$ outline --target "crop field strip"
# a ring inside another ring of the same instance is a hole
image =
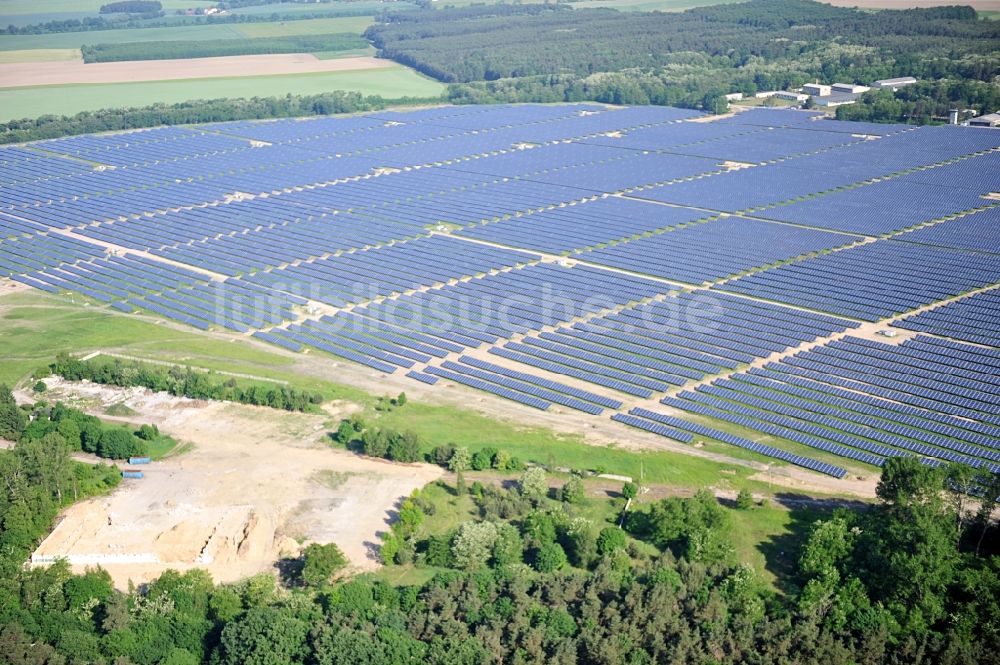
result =
[[[585,104],[556,106],[447,107],[340,118],[227,123],[55,140],[0,150],[0,272],[43,291],[73,291],[124,312],[143,311],[205,330],[222,328],[297,352],[309,349],[431,385],[447,380],[536,408],[600,415],[686,444],[701,436],[840,478],[849,471],[827,461],[836,455],[861,466],[880,465],[887,456],[913,454],[930,464],[957,459],[997,472],[1000,415],[988,400],[996,395],[999,353],[978,345],[997,345],[996,291],[989,290],[905,317],[904,313],[1000,282],[1000,262],[994,232],[996,182],[970,176],[995,165],[1000,144],[990,131],[819,121],[815,114],[761,109],[709,122],[688,122],[696,112],[654,107],[611,109]],[[926,333],[893,346],[850,336],[852,329],[891,317],[892,326]],[[667,415],[644,408],[657,400],[672,410]],[[725,430],[731,425],[753,434],[755,441]]]

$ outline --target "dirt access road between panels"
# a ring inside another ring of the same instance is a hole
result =
[[[0,87],[139,82],[249,76],[339,72],[398,67],[394,61],[364,56],[321,60],[310,54],[268,54],[184,59],[108,62],[84,64],[82,60],[63,62],[39,62],[0,64]]]
[[[380,532],[385,532],[401,499],[443,474],[438,467],[423,464],[401,465],[362,457],[324,445],[328,418],[340,418],[354,410],[353,404],[334,405],[327,415],[299,414],[227,403],[194,401],[139,389],[124,389],[50,379],[46,398],[72,404],[109,420],[103,411],[112,404],[123,404],[136,412],[123,420],[135,423],[151,422],[186,445],[186,451],[143,467],[144,479],[126,480],[112,494],[78,503],[65,510],[52,534],[41,543],[32,560],[42,566],[57,557],[67,557],[76,572],[98,564],[108,570],[118,587],[152,580],[167,569],[205,568],[216,581],[227,582],[272,569],[281,556],[298,556],[302,542],[337,542],[356,571],[377,568],[375,554]]]

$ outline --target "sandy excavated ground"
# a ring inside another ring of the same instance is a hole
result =
[[[113,62],[83,64],[83,61],[14,63],[0,65],[0,87],[70,84],[111,83],[194,79],[242,76],[318,73],[373,69],[398,66],[393,61],[364,56],[321,60],[310,54],[270,54],[203,58]]]
[[[428,465],[402,465],[364,458],[325,446],[325,416],[286,413],[264,408],[179,399],[138,389],[124,390],[86,383],[74,384],[51,378],[47,398],[73,403],[98,415],[110,404],[122,402],[136,412],[128,421],[156,423],[161,430],[192,446],[190,450],[141,468],[146,478],[126,481],[111,495],[82,502],[69,508],[32,558],[40,565],[55,557],[67,557],[76,571],[99,564],[110,572],[117,586],[149,581],[167,569],[206,568],[216,581],[230,581],[271,569],[282,555],[297,555],[301,542],[337,542],[355,569],[366,570],[378,566],[374,556],[380,533],[386,531],[400,499],[441,475],[441,469]],[[336,405],[330,415],[340,417],[353,410],[350,405]]]

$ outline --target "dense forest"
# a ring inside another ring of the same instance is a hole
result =
[[[407,586],[392,586],[381,576],[337,577],[345,559],[335,546],[309,545],[299,560],[281,562],[279,575],[263,574],[232,585],[215,585],[203,571],[168,572],[151,584],[120,592],[101,568],[73,576],[64,563],[31,570],[20,565],[51,524],[57,507],[68,502],[71,476],[99,471],[75,468],[63,452],[18,446],[0,454],[0,566],[0,657],[6,664],[63,663],[270,665],[539,663],[624,664],[680,662],[721,663],[996,663],[1000,652],[1000,563],[992,502],[980,509],[963,491],[978,482],[970,468],[928,468],[909,458],[889,459],[879,484],[877,504],[863,513],[838,510],[808,524],[798,546],[774,545],[772,556],[790,558],[786,583],[780,592],[763,583],[753,568],[735,562],[731,546],[734,510],[758,510],[741,496],[735,508],[723,507],[710,492],[646,503],[626,514],[625,529],[589,518],[597,499],[588,498],[578,477],[553,486],[544,469],[531,466],[506,487],[463,482],[462,475],[474,458],[466,448],[434,453],[458,473],[456,484],[435,484],[402,502],[394,531],[394,551],[383,548],[383,556],[430,572],[429,581]],[[471,500],[479,516],[442,531],[422,527],[459,500]],[[638,488],[627,483],[616,502],[619,512]],[[91,480],[86,487],[91,493],[107,486]]]
[[[157,0],[123,0],[102,5],[99,9],[99,13],[103,14],[124,13],[145,14],[156,13],[162,11],[162,3]]]
[[[580,76],[637,68],[648,69],[686,62],[695,53],[717,68],[738,69],[756,62],[798,64],[806,73],[826,79],[871,80],[905,74],[927,79],[951,76],[988,80],[997,73],[1000,24],[978,20],[975,11],[967,7],[866,13],[806,0],[753,0],[747,3],[718,5],[676,13],[630,13],[599,9],[567,10],[565,5],[489,5],[439,11],[389,14],[389,22],[372,26],[365,33],[386,57],[408,64],[444,82],[465,82],[537,75],[569,74]],[[842,47],[835,60],[823,53],[831,43]]]
[[[100,62],[147,60],[265,54],[299,53],[343,51],[368,47],[367,43],[361,36],[349,33],[326,34],[230,40],[153,41],[84,45],[81,50],[85,63]]]
[[[96,383],[121,387],[144,387],[151,390],[194,399],[226,400],[244,404],[264,406],[291,411],[305,411],[322,402],[324,397],[319,393],[303,391],[280,384],[266,383],[250,383],[232,378],[224,378],[213,373],[174,366],[166,367],[131,361],[101,359],[79,360],[61,353],[50,367],[52,373],[72,381],[87,380]]]
[[[283,97],[263,97],[231,99],[194,100],[176,104],[158,104],[144,107],[107,109],[82,112],[73,116],[44,116],[0,123],[0,144],[38,140],[63,136],[161,126],[254,119],[283,118],[341,114],[380,110],[388,107],[442,102],[439,98],[409,98],[387,99],[377,96],[365,96],[355,92],[334,91],[317,95],[287,95]]]
[[[569,10],[566,5],[481,5],[441,11],[388,14],[387,21],[370,27],[365,34],[383,55],[451,84],[449,96],[454,103],[589,101],[624,104],[667,104],[715,111],[725,107],[717,102],[724,93],[794,88],[811,81],[867,82],[901,75],[933,80],[982,82],[982,89],[996,89],[994,78],[1000,74],[1000,23],[980,20],[970,7],[865,12],[804,0],[752,0],[746,3],[697,8],[681,13],[637,13],[598,9]],[[990,94],[970,95],[969,107],[983,112],[995,110]],[[901,112],[887,121],[930,120],[930,114]]]

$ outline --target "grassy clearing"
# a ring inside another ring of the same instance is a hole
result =
[[[85,84],[8,88],[0,91],[0,122],[49,114],[70,115],[87,110],[143,106],[159,103],[177,103],[198,99],[282,96],[289,94],[311,95],[337,90],[352,91],[391,98],[406,96],[419,97],[433,97],[444,93],[445,86],[406,67],[398,66],[387,68],[304,74],[233,77],[131,83]]]
[[[729,466],[681,454],[649,451],[638,452],[625,450],[612,446],[596,446],[586,443],[580,436],[559,434],[547,429],[520,427],[457,408],[410,402],[404,407],[382,414],[369,413],[366,418],[369,424],[399,430],[413,430],[422,437],[428,450],[438,445],[447,444],[469,447],[473,450],[488,446],[503,449],[525,461],[576,469],[601,469],[607,472],[639,478],[640,472],[647,482],[687,487],[720,486],[738,486],[752,471],[744,467]]]
[[[359,34],[374,22],[371,16],[353,16],[267,23],[246,23],[232,26],[247,38],[299,35],[326,34],[344,32]],[[322,7],[321,4],[314,7]]]
[[[79,353],[95,350],[112,350],[123,354],[202,368],[243,373],[293,382],[296,388],[320,391],[334,399],[365,400],[366,394],[346,386],[300,376],[292,371],[293,360],[261,349],[241,341],[227,341],[197,333],[180,331],[136,317],[113,314],[107,310],[89,309],[69,305],[67,296],[54,296],[33,291],[5,295],[0,301],[0,334],[0,382],[14,384],[52,361],[57,353],[64,351]]]
[[[161,436],[147,443],[149,455],[153,460],[159,460],[171,454],[175,454],[182,451],[178,446],[178,442],[174,439],[168,436]]]
[[[135,415],[135,411],[129,407],[123,402],[118,402],[105,409],[105,414],[118,417],[126,417]]]
[[[68,49],[37,49],[6,51],[0,51],[0,64],[32,62],[43,62],[66,61],[78,60],[82,57],[79,49],[70,48]]]

